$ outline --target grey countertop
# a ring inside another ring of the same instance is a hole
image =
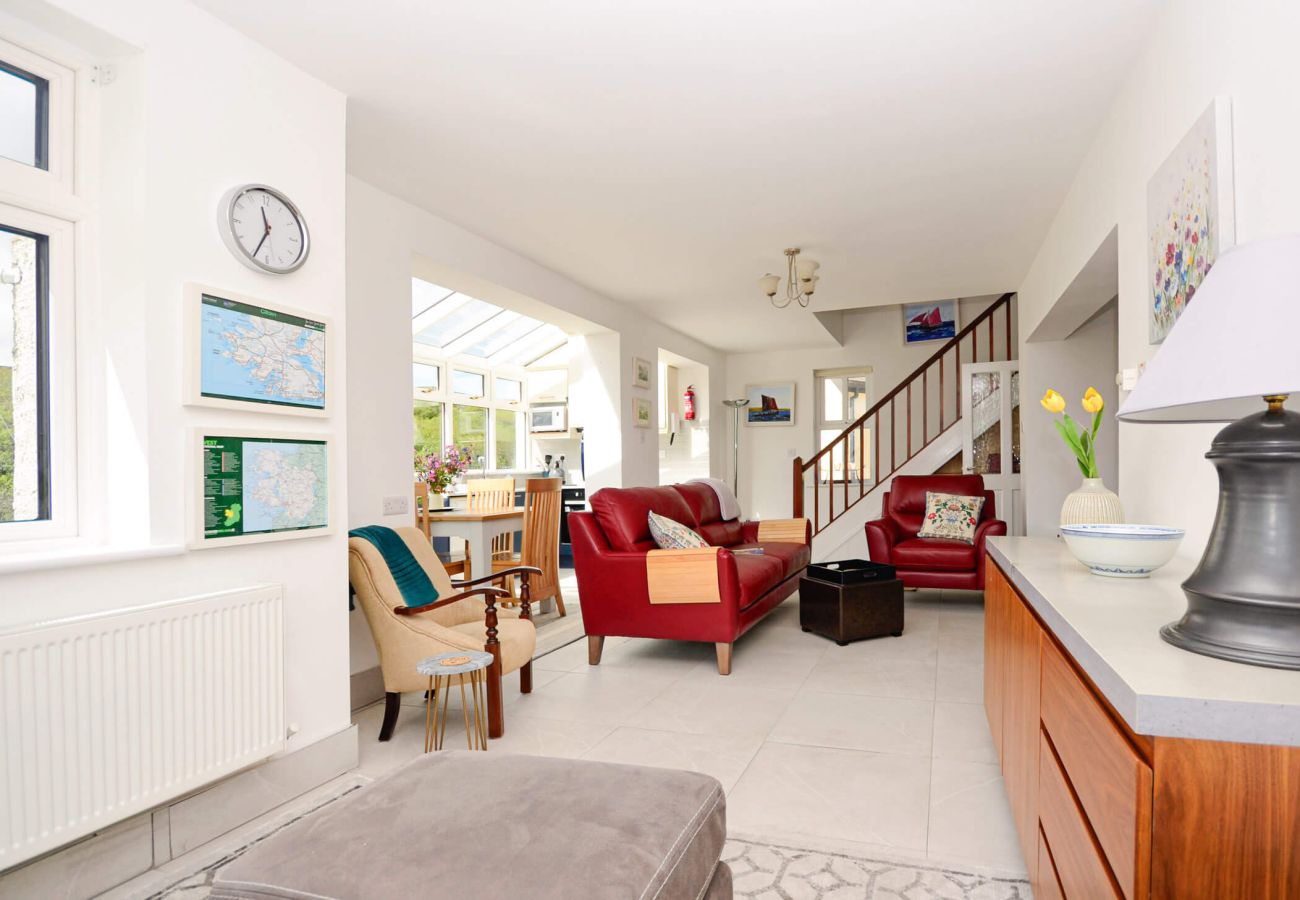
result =
[[[1180,585],[1195,567],[1195,560],[1178,557],[1146,579],[1119,579],[1093,575],[1072,557],[1063,540],[1056,538],[996,537],[989,541],[989,552],[1024,597],[1135,732],[1144,735],[1300,746],[1300,672],[1244,665],[1186,652],[1161,640],[1159,627],[1182,616],[1187,605]]]

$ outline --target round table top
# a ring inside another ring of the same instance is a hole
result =
[[[457,651],[440,654],[421,660],[416,667],[419,674],[433,676],[443,676],[464,674],[488,667],[493,661],[492,654],[481,651]]]

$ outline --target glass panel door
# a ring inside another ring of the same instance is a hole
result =
[[[1019,382],[1018,361],[962,365],[961,379],[963,452],[963,472],[982,475],[985,489],[994,491],[997,517],[1007,522],[1010,534],[1023,534],[1020,488]]]

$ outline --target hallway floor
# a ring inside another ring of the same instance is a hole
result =
[[[521,696],[516,675],[506,681],[506,735],[491,743],[491,751],[569,757],[690,769],[715,775],[728,791],[729,834],[815,848],[976,865],[1005,874],[1023,874],[1024,867],[982,703],[983,606],[979,593],[920,591],[907,593],[906,633],[842,647],[799,628],[797,597],[789,600],[736,644],[732,676],[717,675],[712,645],[633,639],[607,639],[601,666],[589,667],[585,639],[535,660],[534,693]],[[362,709],[353,717],[360,729],[362,776],[379,775],[422,752],[423,698],[411,693],[391,742],[376,741],[383,704]],[[446,746],[459,746],[465,730],[453,715]]]

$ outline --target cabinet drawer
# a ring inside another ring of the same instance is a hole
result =
[[[1152,772],[1088,686],[1051,641],[1043,641],[1040,715],[1057,757],[1126,900],[1146,900],[1149,894],[1152,788]]]
[[[1038,793],[1040,825],[1063,893],[1067,900],[1117,900],[1123,896],[1115,885],[1107,865],[1093,837],[1083,812],[1075,801],[1066,778],[1046,737],[1040,735],[1039,788]],[[1043,881],[1043,874],[1040,870],[1039,881]]]
[[[1062,888],[1045,838],[1040,827],[1038,833],[1038,849],[1037,876],[1033,883],[1033,892],[1035,900],[1065,900],[1065,895]]]

